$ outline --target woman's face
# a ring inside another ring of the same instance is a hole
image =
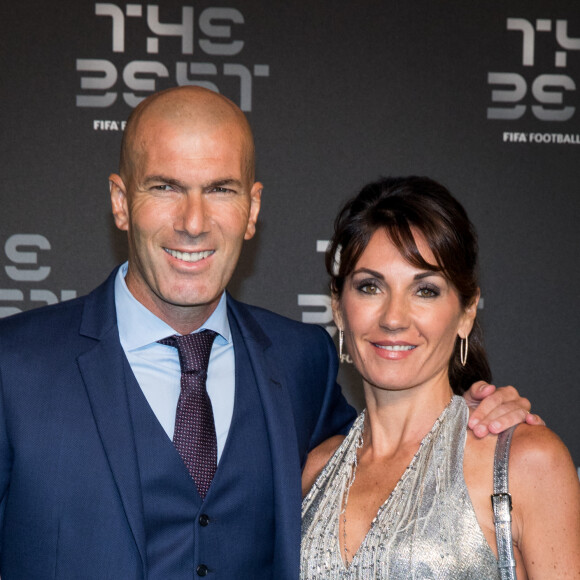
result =
[[[449,389],[448,366],[457,335],[464,337],[469,334],[476,314],[477,300],[464,311],[456,290],[440,273],[415,267],[405,260],[382,228],[375,232],[352,273],[346,278],[341,299],[334,304],[335,316],[338,327],[344,330],[347,350],[366,383],[381,389],[401,391],[424,385],[436,384]],[[422,235],[413,231],[420,254],[430,265],[437,262]]]

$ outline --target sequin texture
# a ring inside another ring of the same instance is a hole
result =
[[[478,524],[463,476],[463,457],[468,416],[468,409],[462,397],[455,396],[422,441],[419,449],[389,497],[379,510],[364,540],[347,568],[342,560],[339,541],[339,521],[343,496],[351,474],[356,446],[364,422],[364,412],[360,414],[347,437],[322,471],[302,504],[301,580],[350,580],[393,579],[500,580],[497,561]]]

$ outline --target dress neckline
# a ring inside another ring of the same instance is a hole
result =
[[[454,400],[453,396],[435,421],[428,433],[424,436],[411,460],[403,472],[393,489],[377,511],[369,526],[368,530],[349,563],[347,564],[344,559],[340,542],[340,525],[342,509],[338,511],[336,522],[336,531],[338,540],[335,547],[335,552],[341,562],[345,572],[351,568],[364,548],[368,538],[372,535],[376,526],[382,515],[405,482],[408,478],[421,454],[421,452],[426,445],[435,439]],[[356,421],[354,426],[356,430],[355,441],[359,438],[364,428],[364,421],[366,414],[366,409],[363,409]],[[353,444],[348,455],[348,462],[353,466],[358,447]],[[348,483],[353,474],[345,481],[345,487],[339,497],[341,506],[343,506],[344,497]],[[332,456],[337,455],[342,445],[341,445]]]

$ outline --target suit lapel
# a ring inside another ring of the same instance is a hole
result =
[[[256,380],[263,407],[271,447],[274,488],[274,502],[277,530],[275,555],[281,578],[285,578],[290,570],[297,570],[300,539],[300,508],[301,502],[300,463],[296,430],[288,388],[276,369],[271,350],[271,342],[255,319],[247,309],[228,295],[228,313],[237,323],[245,343]]]
[[[94,338],[98,341],[93,348],[80,355],[77,360],[86,389],[99,434],[131,529],[142,559],[143,569],[146,569],[146,549],[143,516],[142,498],[134,437],[127,395],[125,369],[126,359],[119,340],[114,305],[114,279],[115,271],[107,281],[87,298],[81,326],[81,334]]]

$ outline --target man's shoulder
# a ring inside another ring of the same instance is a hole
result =
[[[3,334],[10,331],[14,331],[20,328],[25,328],[31,326],[41,327],[46,325],[50,326],[60,319],[66,319],[76,315],[82,310],[87,296],[84,296],[74,299],[25,311],[0,319],[0,332]]]
[[[5,368],[31,369],[35,365],[49,365],[76,352],[75,346],[82,338],[79,331],[81,326],[83,308],[85,296],[68,301],[23,312],[0,320],[0,364]]]
[[[20,334],[28,332],[50,334],[57,334],[68,328],[74,327],[77,331],[88,301],[92,302],[95,312],[95,316],[104,316],[114,301],[111,292],[111,277],[88,294],[70,300],[25,311],[0,319],[0,337],[5,337],[14,334]]]
[[[276,332],[287,332],[313,336],[313,337],[328,336],[328,333],[321,327],[317,325],[300,322],[261,307],[238,301],[228,295],[228,303],[236,315],[241,316],[245,320],[251,320],[256,322],[263,331],[267,333]]]
[[[258,321],[273,324],[278,324],[289,325],[299,327],[305,326],[305,324],[294,320],[274,312],[265,308],[233,299],[231,296],[228,296],[228,302],[231,307],[238,310],[249,314]]]

